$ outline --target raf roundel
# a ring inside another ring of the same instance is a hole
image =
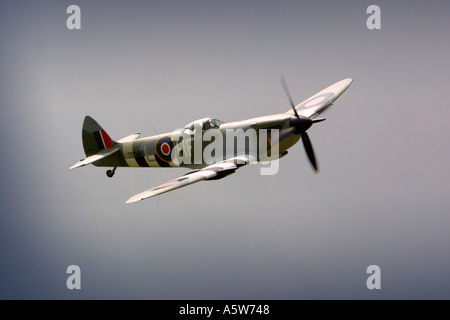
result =
[[[170,136],[164,136],[158,140],[155,146],[156,155],[162,160],[166,162],[171,162],[172,160],[172,151],[174,147],[174,144]]]
[[[306,108],[304,109],[315,107],[319,105],[323,105],[327,103],[327,102],[331,102],[334,97],[334,94],[330,92],[326,93],[324,93],[317,96],[311,98],[306,101],[299,106],[298,108]]]

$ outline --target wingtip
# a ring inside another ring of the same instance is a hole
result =
[[[143,200],[144,198],[136,196],[133,196],[129,198],[125,203],[130,204],[128,203],[132,203]]]
[[[83,159],[82,159],[78,162],[70,167],[69,169],[72,169],[85,166],[87,165],[84,163],[83,163],[87,158]]]

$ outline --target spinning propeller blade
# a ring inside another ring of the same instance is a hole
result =
[[[299,118],[299,116],[296,109],[295,110],[295,105],[291,96],[285,79],[283,75],[281,78],[280,76],[280,81],[285,92],[290,102],[292,108],[296,117]]]
[[[301,134],[302,142],[308,158],[314,170],[317,174],[319,171],[312,144],[308,135],[306,132],[314,123],[316,123],[326,120],[323,118],[311,119],[307,117],[300,116],[295,108],[295,104],[290,94],[285,78],[282,76],[280,80],[282,86],[293,110],[295,115],[295,119],[293,116],[290,120],[289,125],[294,128],[294,134]]]
[[[301,135],[303,144],[307,155],[309,160],[311,164],[314,169],[315,173],[318,173],[319,171],[315,156],[313,149],[312,144],[307,133],[305,132],[304,131]]]

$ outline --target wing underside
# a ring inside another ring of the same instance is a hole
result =
[[[222,175],[225,176],[235,172],[240,167],[256,160],[256,157],[250,156],[238,156],[213,164],[202,169],[193,171],[185,175],[158,186],[147,190],[129,198],[125,203],[132,203],[149,198],[193,184],[197,182],[217,177]]]

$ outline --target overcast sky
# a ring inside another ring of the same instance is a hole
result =
[[[449,141],[450,28],[449,1],[239,1],[16,1],[1,5],[0,16],[0,109],[1,135],[0,298],[5,299],[345,299],[450,299],[450,198]],[[84,157],[80,132],[85,114],[94,117],[115,140],[137,131],[147,136],[158,133],[169,132],[199,118],[210,117],[231,121],[288,111],[289,104],[279,82],[280,75],[286,76],[294,101],[299,102],[339,80],[350,77],[355,81],[325,115],[327,120],[308,130],[322,171],[316,176],[312,171],[300,142],[280,162],[280,172],[273,176],[260,176],[260,165],[251,165],[220,181],[204,182],[135,204],[124,204],[128,197],[188,172],[182,169],[149,169],[119,168],[113,179],[106,178],[105,169],[91,166],[72,170],[67,169]],[[81,269],[81,290],[66,289],[66,267],[77,264]],[[67,7],[76,3],[81,9],[81,30],[66,29]],[[373,3],[381,8],[381,30],[368,30],[366,8]],[[366,268],[372,264],[381,267],[381,290],[368,290]]]

